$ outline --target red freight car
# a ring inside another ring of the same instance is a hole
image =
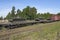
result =
[[[60,15],[52,15],[51,20],[58,21],[60,20]]]

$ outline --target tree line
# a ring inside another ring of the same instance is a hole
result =
[[[22,10],[24,11],[22,11],[19,9],[18,8],[16,12],[15,9],[15,7],[13,5],[11,12],[10,11],[6,17],[6,19],[8,19],[16,17],[21,17],[27,19],[31,19],[29,20],[37,18],[36,17],[37,11],[38,10],[34,7],[27,6],[27,7]]]
[[[14,10],[16,9],[15,6],[13,6],[11,11],[9,12],[5,18],[6,19],[10,19],[15,17],[19,17],[24,18],[30,20],[32,20],[36,18],[43,17],[46,19],[51,17],[53,15],[49,13],[50,12],[44,13],[37,13],[37,9],[34,7],[32,7],[28,6],[21,11],[20,9]],[[57,15],[60,15],[60,13],[57,13]],[[1,20],[3,18],[1,17],[0,17]]]

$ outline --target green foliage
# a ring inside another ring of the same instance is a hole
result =
[[[34,19],[36,18],[37,9],[34,7],[32,7],[31,10],[31,18]]]
[[[59,15],[60,15],[60,11],[59,13],[56,14]]]
[[[51,15],[48,11],[47,13],[44,13],[44,17],[47,19],[51,17]]]
[[[21,17],[27,19],[32,20],[36,18],[43,17],[46,19],[51,17],[51,14],[49,12],[45,13],[40,13],[42,14],[38,13],[37,14],[37,9],[34,7],[32,7],[28,6],[21,11],[19,8],[16,12],[15,9],[15,7],[13,5],[11,12],[10,11],[6,17],[6,19],[8,19],[16,17]]]
[[[6,17],[6,19],[10,19],[11,18],[11,14],[10,11]]]
[[[32,8],[28,6],[27,7],[23,9],[23,14],[25,14],[26,18],[31,20],[32,19],[36,18],[36,15],[37,11],[35,7],[32,7]]]
[[[17,16],[21,17],[22,13],[20,9],[18,9],[16,14],[16,18]]]
[[[0,19],[1,20],[4,18],[1,16]]]
[[[11,12],[10,11],[6,17],[6,19],[14,18],[15,16],[15,7],[13,5]]]
[[[11,12],[11,17],[14,18],[15,16],[15,7],[13,5]]]
[[[42,14],[38,13],[37,16],[38,17],[42,17],[46,19],[50,18],[52,15],[52,13],[51,15],[48,11],[47,13],[42,13],[44,14],[40,13]]]
[[[46,23],[46,24],[37,24],[32,26],[28,26],[22,29],[22,30],[24,29],[25,31],[24,32],[21,32],[14,36],[11,35],[12,37],[11,40],[57,40],[57,39],[60,39],[60,33],[59,33],[60,32],[60,22]],[[27,31],[28,29],[29,31]],[[21,29],[18,29],[21,30]],[[30,30],[30,29],[32,29]],[[27,29],[26,29],[27,28]],[[31,30],[32,30],[32,31]]]

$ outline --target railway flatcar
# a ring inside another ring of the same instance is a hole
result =
[[[30,22],[23,18],[15,18],[8,20],[8,22],[2,23],[0,23],[0,28],[4,27],[8,29],[13,29],[14,28],[21,27],[29,25],[32,25],[38,23],[38,21],[32,21]]]
[[[43,18],[36,18],[35,21],[39,21],[41,23],[48,23],[49,21]]]

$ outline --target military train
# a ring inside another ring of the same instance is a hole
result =
[[[49,23],[54,21],[50,19],[38,18],[34,19],[36,20],[30,21],[25,20],[27,19],[21,18],[14,18],[9,20],[7,21],[9,22],[4,22],[0,23],[0,28],[5,27],[3,28],[11,29],[19,27],[23,27],[24,26],[36,24],[41,23]]]

